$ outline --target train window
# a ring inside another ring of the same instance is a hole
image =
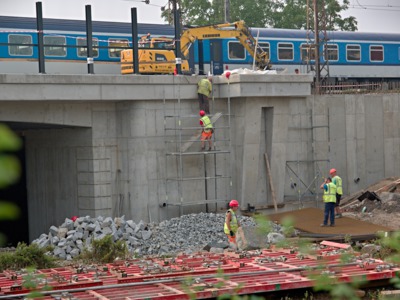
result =
[[[118,57],[120,57],[120,52],[125,48],[129,47],[129,41],[126,39],[110,39],[108,40],[109,52],[109,57],[113,58]]]
[[[44,39],[44,55],[47,56],[66,56],[66,47],[61,47],[66,44],[66,38],[62,36],[45,36]]]
[[[294,55],[292,54],[294,53],[293,48],[293,44],[289,43],[278,43],[278,59],[281,60],[293,60]]]
[[[361,52],[360,45],[347,45],[346,48],[346,57],[348,61],[360,61],[361,59]]]
[[[9,46],[9,53],[10,55],[21,56],[32,56],[33,52],[32,41],[32,36],[28,35],[24,35],[10,34],[8,37],[8,41],[10,45]]]
[[[302,44],[300,48],[301,48],[301,59],[303,62],[307,62],[311,60],[315,60],[315,47],[310,44]]]
[[[151,42],[151,48],[162,49],[174,50],[175,48],[175,44],[173,39],[172,38],[160,37],[158,38],[153,38]]]
[[[138,48],[150,48],[150,46],[151,40],[146,37],[148,36],[143,36],[139,39],[138,44]]]
[[[228,42],[229,55],[229,59],[244,59],[245,57],[245,48],[238,42]]]
[[[211,50],[211,55],[210,59],[215,62],[219,62],[223,59],[221,59],[222,49],[222,45],[220,42],[216,41],[212,41],[210,44]]]
[[[80,57],[87,57],[87,42],[86,38],[77,38],[76,41],[77,47],[78,45],[77,52],[77,56]],[[92,40],[93,52],[93,57],[98,57],[98,45],[99,43],[97,38],[93,38]]]
[[[270,43],[266,42],[259,42],[258,44],[263,51],[268,55],[269,58],[270,56]]]
[[[339,58],[338,45],[334,44],[329,44],[327,45],[326,46],[326,50],[327,60],[332,61],[338,61]]]
[[[384,50],[383,46],[379,46],[375,45],[376,46],[370,46],[370,61],[378,61],[382,62],[384,60],[383,57]]]

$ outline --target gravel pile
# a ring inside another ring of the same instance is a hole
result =
[[[89,248],[93,239],[101,239],[110,233],[115,241],[122,239],[126,242],[129,252],[138,256],[172,254],[182,252],[189,253],[201,250],[207,245],[212,244],[223,244],[227,245],[227,240],[223,230],[225,214],[204,213],[186,215],[157,223],[151,223],[147,224],[141,220],[137,223],[131,220],[125,220],[124,216],[119,218],[103,217],[92,218],[88,216],[84,217],[80,217],[75,220],[66,218],[64,223],[58,227],[51,226],[48,234],[43,234],[32,242],[38,244],[42,248],[50,245],[54,246],[53,255],[61,259],[70,260],[79,255],[84,248]],[[252,217],[238,216],[239,221],[243,228],[253,227],[256,225]],[[279,235],[281,230],[279,225],[273,224],[272,231]],[[268,235],[265,242],[271,237],[272,236]]]

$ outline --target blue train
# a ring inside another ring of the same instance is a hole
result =
[[[345,32],[332,31],[327,33],[328,37],[327,48],[319,51],[326,51],[329,61],[330,76],[336,80],[365,81],[400,80],[400,34]],[[87,57],[85,32],[86,28],[85,21],[79,20],[44,19],[44,36],[46,67],[46,73],[57,74],[87,74]],[[0,69],[2,73],[38,73],[38,58],[36,23],[36,18],[10,17],[0,16]],[[312,52],[307,51],[307,32],[302,30],[251,28],[254,37],[259,37],[259,45],[268,53],[273,67],[287,69],[287,73],[294,73],[294,69],[298,69],[303,73],[307,72],[307,60],[314,60]],[[119,53],[124,47],[131,48],[131,23],[105,22],[93,21],[94,70],[96,74],[120,74]],[[234,39],[212,39],[203,41],[203,56],[206,72],[210,71],[214,74],[221,74],[225,69],[246,68],[251,68],[253,60],[238,41]],[[138,24],[138,35],[142,36],[149,33],[154,37],[174,37],[174,28],[168,25],[152,24]],[[191,49],[190,59],[191,67],[198,71],[198,48],[196,44]]]

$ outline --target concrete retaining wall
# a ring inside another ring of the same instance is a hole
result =
[[[30,239],[37,238],[40,233],[74,215],[107,216],[124,216],[128,219],[159,221],[177,216],[182,212],[178,206],[159,207],[160,203],[171,202],[178,196],[178,183],[166,183],[166,177],[179,176],[179,156],[167,157],[167,153],[172,152],[175,144],[167,142],[176,138],[174,131],[165,131],[165,125],[177,124],[165,117],[179,114],[183,126],[194,127],[185,134],[190,136],[198,131],[198,108],[196,89],[197,77],[151,76],[88,76],[0,75],[0,121],[9,122],[11,127],[25,137]],[[301,203],[309,198],[318,203],[320,198],[318,186],[331,167],[335,167],[344,181],[344,193],[349,194],[385,177],[396,176],[400,173],[400,98],[398,94],[310,96],[311,77],[304,75],[281,75],[273,76],[233,75],[229,81],[223,77],[214,78],[212,112],[221,111],[225,114],[218,122],[216,133],[217,149],[227,151],[227,155],[207,156],[196,154],[182,159],[184,178],[203,176],[205,172],[231,175],[232,187],[229,179],[217,183],[213,180],[207,181],[207,197],[223,199],[237,198],[245,209],[248,204],[258,207],[272,206],[271,190],[266,169],[265,152],[269,158],[273,184],[278,203]],[[183,187],[183,201],[200,201],[205,198],[205,180],[197,180]],[[183,213],[211,210],[224,211],[225,202],[214,206],[195,205],[185,207]],[[199,143],[194,143],[188,151],[199,151]],[[230,130],[228,119],[228,102],[231,111]],[[361,178],[357,184],[355,178]]]

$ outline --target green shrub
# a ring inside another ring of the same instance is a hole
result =
[[[81,257],[83,260],[96,262],[101,263],[108,263],[112,262],[117,258],[125,259],[128,253],[127,247],[124,241],[120,240],[116,242],[113,241],[113,235],[106,235],[103,239],[93,240],[91,246],[92,246],[90,250],[86,249],[82,254]]]
[[[21,148],[22,142],[20,138],[11,130],[4,124],[0,124],[0,189],[8,186],[16,182],[19,178],[21,169],[19,160],[16,156],[10,153],[11,152],[16,151]],[[20,209],[14,203],[3,201],[5,199],[0,199],[0,221],[7,220],[14,220],[20,217]],[[0,246],[6,245],[7,238],[4,234],[0,233]]]
[[[37,244],[26,245],[25,243],[18,243],[17,247],[14,252],[6,252],[0,253],[0,272],[6,269],[19,270],[17,269],[32,267],[30,268],[42,269],[54,267],[56,264],[54,258],[45,254],[47,250],[43,249],[40,249]]]

